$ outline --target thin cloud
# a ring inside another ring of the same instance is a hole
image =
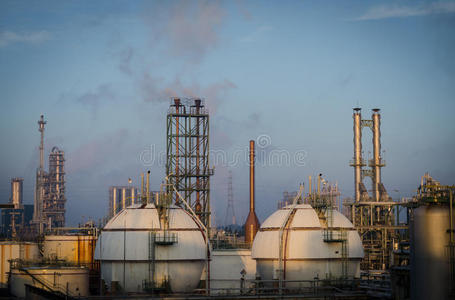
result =
[[[70,151],[67,157],[67,169],[69,173],[86,172],[88,171],[93,172],[96,170],[100,170],[108,168],[113,161],[117,161],[119,158],[124,157],[122,152],[125,151],[125,148],[130,142],[131,135],[128,130],[121,128],[104,136],[98,137],[89,141],[73,151]]]
[[[0,33],[0,47],[5,47],[10,45],[19,43],[28,44],[38,44],[47,41],[51,39],[51,35],[48,31],[25,32],[19,33],[11,31],[4,31]]]
[[[97,113],[99,108],[106,103],[112,102],[117,99],[117,95],[112,84],[108,83],[103,83],[105,84],[101,84],[95,89],[87,91],[81,94],[75,94],[72,92],[65,93],[60,96],[59,103],[70,103],[74,102],[89,108],[91,110],[93,119],[97,117]]]
[[[388,5],[383,5],[371,7],[366,13],[359,17],[352,19],[355,21],[379,20],[383,19],[412,17],[429,15],[440,14],[444,14],[455,13],[455,2],[435,2],[437,3],[426,4],[422,4],[418,6],[410,6]]]
[[[201,62],[208,52],[216,48],[220,39],[220,30],[225,21],[226,15],[226,11],[218,1],[207,1],[189,2],[184,1],[171,5],[159,5],[153,9],[151,13],[146,16],[146,20],[150,24],[150,28],[152,32],[154,46],[161,41],[166,49],[166,53],[182,59],[186,62],[197,64]]]
[[[257,28],[251,33],[247,35],[240,39],[240,42],[245,43],[250,43],[255,42],[265,33],[273,30],[274,29],[272,26],[264,25]]]

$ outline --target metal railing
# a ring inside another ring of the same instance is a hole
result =
[[[234,280],[211,280],[211,286],[222,285],[228,285],[225,287],[210,288],[210,295],[217,296],[260,296],[287,295],[310,296],[327,296],[339,294],[348,295],[348,294],[357,295],[365,294],[365,291],[359,288],[362,284],[362,280],[358,279],[331,279],[299,280],[282,280],[282,286],[279,285],[279,280],[259,280],[239,279],[238,281]],[[205,291],[203,290],[195,290],[196,293]]]
[[[211,245],[213,250],[220,250],[239,249],[251,249],[251,244],[241,241],[237,240],[221,239],[211,239],[210,242]]]
[[[342,242],[347,240],[347,232],[344,230],[334,230],[330,228],[326,228],[323,232],[323,238],[324,242]]]
[[[171,245],[177,243],[178,243],[178,234],[173,232],[165,231],[163,232],[158,232],[154,234],[154,243],[158,245]]]

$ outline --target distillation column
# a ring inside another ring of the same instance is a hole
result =
[[[48,192],[46,196],[42,201],[43,205],[43,215],[46,222],[50,223],[52,227],[65,227],[65,206],[66,202],[65,191],[65,187],[64,152],[57,147],[53,147],[49,156],[48,188]]]

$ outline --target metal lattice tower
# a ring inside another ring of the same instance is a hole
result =
[[[166,171],[169,181],[184,198],[199,217],[203,224],[210,227],[210,176],[213,175],[213,170],[209,168],[209,115],[201,99],[186,99],[174,98],[171,103],[167,116],[167,152]],[[179,205],[178,197],[173,194],[173,202]]]
[[[224,225],[225,224],[227,226],[232,224],[236,226],[236,221],[234,205],[233,191],[232,178],[232,171],[229,171],[228,182],[228,189],[227,193],[228,199]],[[231,218],[232,223],[229,223],[230,216],[232,216],[232,220]]]

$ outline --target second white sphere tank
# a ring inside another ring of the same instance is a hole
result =
[[[252,257],[257,263],[257,272],[263,280],[269,280],[278,279],[281,271],[285,280],[307,280],[348,277],[349,278],[360,277],[360,262],[364,255],[363,249],[359,234],[348,219],[336,210],[319,214],[309,204],[299,204],[291,212],[292,206],[285,207],[277,211],[264,221],[254,240],[252,248]],[[282,235],[282,263],[281,268],[279,263],[280,233],[281,227],[285,228]],[[294,283],[287,286],[301,286],[305,283]],[[327,230],[328,221],[330,225],[332,230]],[[288,224],[284,226],[288,217]]]

